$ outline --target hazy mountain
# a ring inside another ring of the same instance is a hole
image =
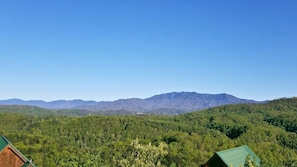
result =
[[[70,101],[63,100],[59,100],[55,101],[47,102],[40,100],[31,100],[27,101],[19,99],[11,99],[7,100],[0,100],[0,105],[26,105],[39,107],[43,108],[54,109],[72,109],[78,107],[76,106],[89,105],[94,105],[98,103],[94,101],[73,100],[68,100]]]
[[[19,99],[0,100],[0,104],[5,105],[27,105],[40,107],[44,108],[55,109],[80,109],[98,111],[125,111],[140,112],[160,114],[177,114],[194,111],[227,104],[250,103],[256,103],[256,101],[243,99],[238,98],[228,94],[201,94],[194,92],[173,92],[169,93],[157,95],[144,99],[135,98],[127,99],[122,99],[114,101],[110,101],[104,102],[105,101],[97,102],[93,101],[73,100],[68,101],[64,100],[60,100],[48,102],[37,100],[24,101]]]

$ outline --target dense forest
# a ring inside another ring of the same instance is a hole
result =
[[[185,114],[173,116],[139,115],[117,116],[64,116],[66,111],[60,115],[56,112],[35,107],[21,106],[0,106],[0,134],[5,136],[24,154],[38,166],[83,166],[87,167],[92,166],[162,166],[179,167],[183,166],[190,167],[199,166],[207,161],[215,152],[247,144],[261,159],[261,167],[292,167],[297,166],[297,97],[288,99],[281,99],[261,104],[242,104],[222,106]],[[72,113],[81,111],[68,111]]]

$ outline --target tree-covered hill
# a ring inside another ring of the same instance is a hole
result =
[[[0,105],[0,113],[13,113],[22,114],[30,116],[40,117],[44,117],[52,115],[53,116],[76,116],[80,117],[81,116],[100,115],[131,115],[135,113],[123,110],[111,111],[113,110],[108,111],[98,110],[95,111],[82,109],[47,109],[38,107],[22,105]]]
[[[0,134],[4,135],[18,148],[38,166],[128,166],[132,163],[141,164],[142,160],[148,164],[158,166],[198,166],[206,162],[215,152],[246,144],[259,156],[263,167],[297,166],[297,98],[281,99],[262,104],[248,104],[228,105],[176,116],[154,116],[142,115],[120,116],[97,116],[71,117],[55,115],[46,115],[39,117],[28,113],[32,108],[26,108],[24,114],[20,114],[5,112],[0,112]],[[132,156],[136,162],[130,162]]]

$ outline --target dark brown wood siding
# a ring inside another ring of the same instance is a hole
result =
[[[228,167],[221,159],[217,154],[214,154],[213,157],[211,157],[206,164],[202,165],[202,167]]]

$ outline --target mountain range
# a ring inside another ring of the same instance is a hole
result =
[[[243,99],[235,97],[235,96],[223,93],[224,94],[202,94],[194,92],[172,92],[153,96],[148,98],[142,99],[140,98],[122,99],[114,101],[102,101],[98,102],[94,101],[72,100],[67,101],[65,100],[59,100],[55,101],[47,102],[40,100],[33,100],[25,101],[20,99],[16,99],[0,100],[0,105],[24,105],[33,106],[50,109],[79,109],[91,111],[95,112],[98,111],[102,111],[106,112],[111,111],[120,111],[140,113],[167,114],[178,114],[200,110],[217,106],[229,104],[250,103],[258,103],[258,101]]]

